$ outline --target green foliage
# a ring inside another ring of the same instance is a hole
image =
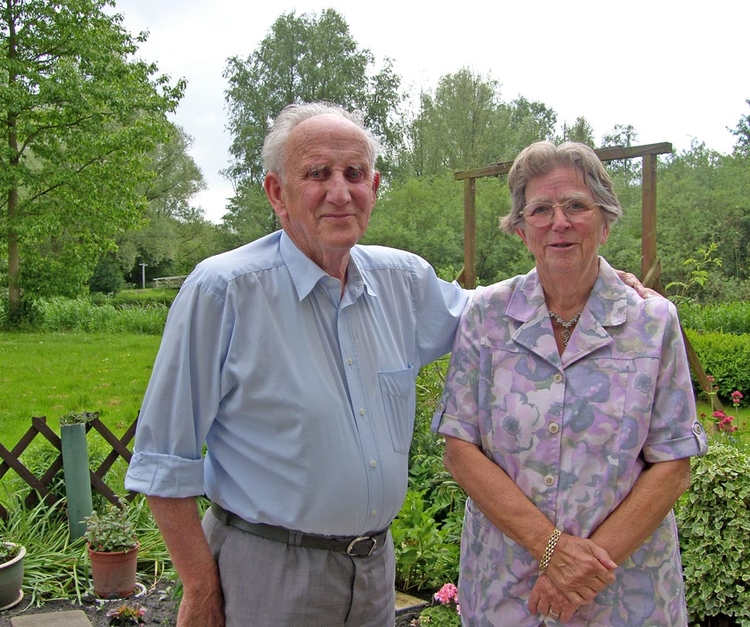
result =
[[[694,302],[696,298],[692,295],[695,290],[704,287],[712,271],[720,269],[723,261],[714,257],[717,247],[716,242],[711,242],[708,247],[702,247],[698,248],[699,257],[686,259],[683,263],[685,267],[690,269],[687,281],[674,281],[664,286],[668,296],[676,305],[686,302]]]
[[[260,154],[263,141],[272,120],[287,104],[316,101],[330,101],[349,109],[361,109],[368,125],[386,146],[393,146],[399,138],[391,119],[401,99],[398,93],[400,78],[394,74],[390,60],[386,60],[379,70],[374,69],[374,58],[369,50],[359,48],[342,16],[333,9],[325,9],[318,15],[289,13],[281,14],[256,50],[245,60],[235,56],[228,60],[224,75],[229,84],[226,94],[229,130],[232,136],[230,151],[233,161],[227,172],[241,193],[241,182],[249,180],[256,184],[262,183],[263,171]]]
[[[402,509],[391,528],[396,554],[396,586],[402,590],[415,590],[435,589],[447,580],[455,580],[457,576],[460,534],[453,524],[439,524],[436,519],[439,509],[428,503],[425,493],[409,489]]]
[[[143,290],[139,289],[129,290],[125,290],[115,295],[110,299],[103,302],[109,302],[116,307],[131,306],[137,306],[162,305],[170,307],[179,290],[172,288],[151,288]]]
[[[90,292],[95,293],[115,294],[123,289],[125,283],[122,272],[116,261],[109,256],[105,256],[100,259],[89,281],[88,285]]]
[[[11,324],[17,323],[22,289],[27,293],[77,296],[85,292],[89,277],[102,254],[112,249],[116,235],[140,221],[145,203],[136,188],[152,175],[147,169],[148,154],[168,129],[166,114],[174,110],[184,91],[184,80],[171,85],[168,77],[158,75],[156,66],[136,59],[137,47],[146,37],[135,38],[122,28],[122,16],[105,9],[115,4],[110,0],[70,0],[63,3],[38,0],[9,3],[0,16],[0,65],[5,78],[0,85],[0,133],[4,139],[0,153],[0,195],[7,200],[5,213],[0,220],[5,237]]]
[[[679,316],[683,327],[699,332],[716,332],[737,335],[750,334],[750,302],[744,301],[730,301],[732,302],[701,305],[694,302],[683,302],[678,306]]]
[[[6,541],[0,540],[0,564],[10,561],[18,555],[21,549],[20,545],[16,543],[10,541]]]
[[[106,612],[111,625],[139,625],[146,624],[145,615],[146,609],[137,603],[130,604],[124,603]]]
[[[750,334],[734,335],[726,333],[699,333],[686,328],[686,334],[705,372],[712,375],[720,391],[719,397],[723,402],[727,402],[729,393],[735,390],[739,390],[747,400],[750,390]],[[694,383],[697,395],[702,392],[695,378]]]
[[[720,615],[733,616],[739,625],[750,626],[750,455],[727,445],[712,443],[706,456],[692,458],[692,487],[678,502],[676,509],[688,606],[692,621],[702,621],[709,617]]]
[[[59,297],[53,297],[48,299],[36,299],[35,304],[35,328],[45,331],[56,332],[81,331],[91,333],[138,333],[160,335],[163,330],[168,312],[168,307],[159,303],[147,304],[143,306],[125,306],[117,307],[109,303],[96,305],[86,298],[70,299]]]
[[[400,171],[402,175],[432,176],[444,174],[448,171],[461,170],[513,159],[518,152],[533,141],[552,138],[557,115],[542,103],[529,101],[522,97],[509,103],[503,102],[499,82],[490,77],[476,74],[466,67],[457,72],[441,76],[433,93],[421,92],[418,113],[407,126],[408,142],[400,160]]]
[[[461,627],[462,624],[461,619],[454,605],[449,605],[435,604],[424,609],[420,614],[416,624],[419,627]]]
[[[45,600],[76,597],[79,603],[90,588],[89,575],[89,565],[83,537],[71,543],[69,529],[65,513],[65,504],[62,500],[51,506],[43,502],[30,509],[25,508],[20,494],[12,493],[3,500],[10,513],[7,521],[0,520],[0,535],[26,547],[27,553],[24,559],[24,589],[30,594],[29,603],[40,606]],[[139,495],[128,508],[128,516],[140,541],[138,568],[138,579],[147,584],[162,577],[177,578],[171,566],[166,548],[146,504],[145,498]]]
[[[131,550],[138,545],[134,523],[127,515],[126,501],[122,500],[119,506],[111,503],[100,512],[94,512],[84,519],[86,524],[85,537],[92,550],[99,552],[118,552]]]

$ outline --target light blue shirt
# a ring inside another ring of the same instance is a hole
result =
[[[353,247],[343,297],[340,283],[305,256],[283,232],[278,232],[200,263],[184,284],[171,309],[139,418],[134,455],[126,477],[126,488],[152,495],[180,498],[202,494],[245,519],[319,534],[358,535],[387,527],[399,511],[406,493],[408,452],[413,432],[416,376],[420,367],[449,352],[468,293],[456,285],[440,281],[425,260],[404,251],[374,246]]]

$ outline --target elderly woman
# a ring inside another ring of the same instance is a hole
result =
[[[517,233],[537,260],[533,271],[476,292],[465,312],[455,341],[445,392],[432,426],[446,438],[445,465],[468,494],[461,548],[459,599],[464,625],[538,626],[543,624],[685,626],[687,621],[677,533],[671,508],[690,483],[689,457],[706,451],[706,437],[697,418],[684,345],[674,305],[664,298],[640,299],[598,254],[621,210],[610,179],[594,151],[583,144],[538,142],[519,154],[509,174],[513,211],[500,222],[503,231]]]

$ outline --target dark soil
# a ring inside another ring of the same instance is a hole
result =
[[[146,609],[144,625],[171,627],[176,626],[177,602],[173,595],[172,582],[162,581],[147,590],[137,590],[135,595],[127,599],[111,600],[103,600],[92,597],[84,597],[81,604],[67,599],[48,601],[40,606],[30,606],[28,598],[24,598],[18,605],[0,613],[0,627],[10,627],[10,618],[17,616],[25,616],[35,614],[79,610],[84,611],[93,627],[108,627],[113,624],[107,616],[109,611],[118,607],[124,603],[131,606],[138,604]],[[409,610],[396,615],[396,627],[411,627],[413,622],[419,615],[419,610]]]
[[[92,596],[83,597],[81,605],[75,600],[64,599],[47,601],[41,606],[30,605],[29,601],[26,597],[16,606],[0,613],[0,627],[9,627],[11,618],[17,616],[78,610],[84,611],[93,627],[108,627],[113,624],[107,616],[108,612],[125,604],[132,606],[137,604],[146,609],[144,625],[160,625],[166,627],[172,627],[176,626],[177,602],[173,595],[173,588],[171,582],[165,581],[159,581],[149,589],[139,588],[134,595],[126,599],[108,600],[98,599]]]

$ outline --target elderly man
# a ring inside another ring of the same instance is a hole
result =
[[[413,254],[387,248],[356,245],[367,227],[380,181],[374,166],[379,146],[358,118],[333,105],[313,104],[288,107],[279,115],[264,143],[265,192],[284,230],[200,263],[182,287],[173,305],[140,416],[133,457],[125,487],[145,493],[184,587],[178,626],[227,626],[381,627],[394,624],[394,554],[388,528],[401,506],[407,485],[407,457],[413,429],[416,374],[421,366],[449,352],[467,294],[456,285],[440,281],[426,262]],[[201,523],[195,497],[204,494],[213,502]]]

